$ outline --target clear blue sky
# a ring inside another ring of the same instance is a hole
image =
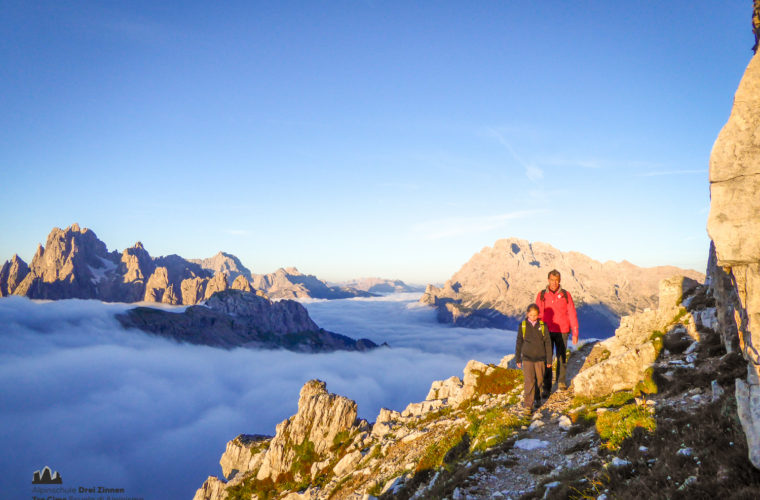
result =
[[[643,266],[670,264],[704,270],[709,242],[705,229],[709,200],[707,168],[711,147],[731,108],[733,95],[751,54],[751,1],[418,2],[344,1],[308,2],[34,2],[5,0],[0,18],[0,163],[1,175],[0,260],[17,253],[27,261],[52,227],[79,223],[94,230],[110,249],[122,250],[140,239],[152,255],[210,256],[220,250],[236,254],[256,273],[291,265],[331,281],[373,274],[416,282],[444,281],[474,253],[500,238],[514,236],[582,252],[599,260],[627,260]]]

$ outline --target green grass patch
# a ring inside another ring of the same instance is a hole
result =
[[[470,451],[482,451],[494,445],[507,440],[512,434],[514,429],[525,423],[525,420],[511,414],[501,408],[493,408],[481,413],[472,413],[467,417],[470,424],[468,431],[473,445]]]
[[[444,464],[444,459],[449,451],[460,443],[465,439],[466,431],[464,426],[459,426],[449,430],[439,438],[430,443],[424,451],[416,467],[417,471],[435,468]]]
[[[684,307],[680,307],[678,312],[674,317],[671,323],[678,323],[682,318],[688,314],[688,310]]]
[[[644,379],[636,384],[633,390],[633,394],[638,396],[643,394],[650,395],[658,393],[658,388],[657,384],[654,379],[654,368],[650,366],[644,373]]]
[[[632,436],[635,429],[640,427],[650,432],[654,431],[656,427],[655,419],[651,412],[645,407],[638,406],[634,403],[625,405],[614,411],[608,411],[598,415],[596,421],[596,427],[602,441],[602,445],[610,450],[615,450],[619,449],[623,441]]]

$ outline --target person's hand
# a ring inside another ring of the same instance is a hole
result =
[[[518,369],[522,369],[521,368],[522,363],[521,362],[517,362],[516,365]]]
[[[552,364],[551,363],[547,363],[546,366],[547,368],[551,368],[552,366]]]
[[[577,335],[573,335],[572,342],[573,345],[576,346],[577,346],[578,342],[578,337]]]

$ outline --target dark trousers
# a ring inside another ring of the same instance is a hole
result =
[[[556,367],[554,381],[552,377],[553,373],[551,367],[545,371],[544,382],[544,392],[549,393],[555,380],[566,385],[566,358],[567,344],[569,332],[567,333],[550,332],[550,335],[554,352],[554,357],[556,360]]]
[[[524,397],[523,406],[527,409],[532,409],[536,396],[537,390],[539,393],[540,398],[540,388],[541,382],[544,378],[546,361],[531,361],[523,359],[522,365],[524,380]]]

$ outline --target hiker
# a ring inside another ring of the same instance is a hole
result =
[[[518,368],[522,368],[524,379],[524,393],[523,404],[525,413],[529,413],[533,410],[534,399],[540,404],[540,394],[545,368],[550,369],[552,361],[552,347],[550,337],[545,324],[539,319],[539,307],[534,303],[528,306],[526,319],[522,321],[518,328],[516,339],[515,358]]]
[[[570,293],[560,287],[561,276],[559,271],[555,269],[548,273],[548,286],[537,294],[536,301],[540,310],[539,318],[545,323],[550,333],[551,342],[554,348],[557,365],[556,372],[556,378],[559,390],[567,390],[566,371],[567,358],[566,354],[568,337],[571,331],[573,346],[578,344],[578,325],[576,309]],[[552,368],[546,370],[544,381],[544,393],[547,395],[551,393],[553,383]]]

